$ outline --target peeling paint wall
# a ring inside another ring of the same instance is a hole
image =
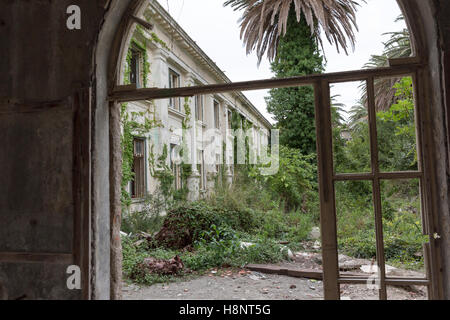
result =
[[[75,180],[83,178],[76,165],[76,161],[84,161],[77,152],[77,143],[87,144],[91,141],[79,141],[76,127],[82,120],[78,109],[70,102],[73,95],[81,88],[92,86],[95,67],[93,55],[101,22],[104,14],[106,1],[78,0],[77,5],[81,7],[82,30],[68,30],[66,26],[67,7],[74,2],[68,0],[48,1],[21,1],[5,0],[0,2],[0,146],[0,279],[3,297],[33,299],[79,299],[85,296],[80,290],[68,290],[66,284],[66,268],[79,260],[77,255],[81,244],[81,235],[75,225],[79,207],[75,202],[81,189]],[[109,275],[106,271],[100,280],[109,282]],[[99,254],[109,258],[109,252],[105,250]],[[107,203],[110,199],[104,195],[102,202]],[[109,236],[107,232],[104,242],[109,243]],[[76,261],[70,261],[71,255]]]

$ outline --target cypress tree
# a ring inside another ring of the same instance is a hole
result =
[[[290,147],[300,149],[304,155],[316,152],[316,143],[314,101],[314,91],[312,87],[293,87],[291,88],[279,88],[270,90],[270,96],[266,98],[269,112],[273,114],[277,124],[277,128],[280,129],[280,144]],[[271,69],[274,73],[276,78],[281,78],[313,74],[318,73],[322,73],[324,69],[324,60],[319,51],[317,39],[311,34],[311,30],[303,16],[299,23],[296,18],[295,11],[292,6],[290,11],[287,26],[287,31],[285,35],[281,37],[278,46],[277,55],[274,61],[271,65]]]

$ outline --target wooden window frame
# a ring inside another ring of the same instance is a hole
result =
[[[131,84],[135,84],[137,88],[141,88],[141,66],[142,58],[143,54],[141,50],[133,46],[130,47],[132,57],[131,59],[132,61],[135,57],[136,59],[136,65],[135,71],[131,63],[130,67],[129,65],[130,71],[129,79],[130,83]],[[135,72],[135,82],[133,82],[132,77],[132,76]]]
[[[147,168],[146,163],[146,139],[141,137],[133,137],[133,161],[132,172],[134,173],[134,177],[131,183],[130,189],[131,199],[143,199],[146,195],[146,176],[147,178],[146,172]],[[142,143],[142,154],[137,154],[136,149],[136,142]],[[137,162],[139,162],[139,167],[137,171],[136,167]]]
[[[196,120],[202,122],[204,122],[204,99],[203,95],[196,95],[195,98],[195,102]]]
[[[214,123],[214,128],[220,130],[221,126],[220,125],[220,102],[216,99],[214,99],[213,101],[213,105]]]
[[[227,111],[227,117],[228,123],[227,121],[227,126],[229,130],[232,130],[232,111],[233,110],[229,109]]]
[[[441,263],[439,257],[439,248],[438,237],[435,237],[437,204],[431,191],[430,182],[433,176],[433,168],[431,161],[433,154],[429,147],[433,134],[423,95],[428,89],[423,80],[427,67],[417,57],[389,60],[389,67],[303,76],[280,79],[272,79],[179,88],[180,89],[144,89],[124,91],[118,88],[109,95],[109,101],[123,102],[146,99],[163,99],[173,97],[189,97],[198,94],[215,94],[229,92],[303,86],[314,86],[318,164],[323,266],[324,294],[326,300],[340,300],[340,284],[366,284],[369,277],[354,277],[342,276],[339,271],[338,260],[335,189],[335,183],[339,181],[371,181],[373,185],[374,208],[377,250],[377,263],[381,270],[379,277],[380,285],[379,295],[382,300],[387,298],[386,291],[387,285],[419,285],[428,287],[429,299],[441,299],[442,295],[441,285],[442,279]],[[384,268],[385,259],[383,241],[380,180],[401,180],[403,179],[419,179],[424,227],[424,232],[431,240],[425,247],[426,277],[422,279],[394,277],[387,277]],[[379,168],[374,85],[374,78],[412,76],[415,95],[418,161],[418,171],[410,172],[381,172]],[[372,172],[360,174],[335,174],[334,167],[332,134],[330,84],[355,81],[365,81],[368,89],[369,126],[370,130]]]
[[[181,84],[181,75],[173,69],[169,67],[168,75],[169,77],[169,89],[176,89],[180,88]],[[181,112],[181,98],[177,97],[170,97],[169,100],[169,107],[179,112]],[[176,78],[175,84],[172,77],[175,76]]]

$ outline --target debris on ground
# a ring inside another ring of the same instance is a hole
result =
[[[180,273],[184,268],[184,264],[181,259],[177,255],[173,258],[168,260],[157,259],[150,257],[145,259],[142,263],[138,264],[136,270],[132,276],[133,278],[147,274],[170,275],[176,275]]]
[[[145,232],[140,232],[136,235],[138,240],[133,243],[134,246],[138,247],[143,244],[146,243],[151,243],[153,240],[153,236]]]
[[[358,270],[361,268],[363,264],[367,262],[366,260],[361,259],[357,259],[341,254],[340,253],[338,257],[339,261],[339,267],[340,271],[349,271]]]
[[[175,210],[168,213],[168,215],[164,221],[162,226],[160,230],[154,235],[153,239],[157,244],[166,248],[175,249],[183,249],[189,246],[192,246],[194,241],[194,228],[192,224],[186,223],[185,218],[185,212]]]
[[[283,254],[285,251],[287,255],[290,260],[293,260],[295,257],[291,250],[286,246],[283,245],[280,250]]]
[[[254,243],[246,242],[240,242],[240,246],[243,250],[244,249],[250,248],[251,247],[256,245]]]
[[[321,270],[322,268],[321,263],[322,265],[322,258],[321,254],[317,253],[307,252],[296,252],[292,260],[301,268],[306,269],[314,269]]]
[[[249,278],[255,281],[262,280],[266,279],[267,277],[264,275],[258,272],[254,272],[248,276],[250,277]]]
[[[361,271],[365,273],[374,274],[378,273],[378,267],[376,264],[372,264],[370,265],[364,265],[360,267]],[[391,275],[397,271],[398,269],[394,267],[387,265],[385,265],[386,274],[389,275]]]
[[[321,236],[321,231],[319,227],[313,227],[310,233],[309,234],[309,238],[312,240],[319,240]]]
[[[316,240],[313,245],[312,248],[315,250],[321,250],[321,242],[318,240]]]

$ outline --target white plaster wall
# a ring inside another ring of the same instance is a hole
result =
[[[189,47],[186,39],[173,22],[161,17],[150,4],[144,15],[154,25],[153,32],[165,42],[166,46],[148,41],[148,58],[151,68],[151,72],[147,81],[149,87],[167,88],[169,84],[169,68],[180,74],[180,86],[188,86],[198,84],[213,84],[225,82],[214,72],[214,66],[205,62],[200,53],[195,51],[193,47]],[[191,98],[189,102],[191,113],[191,130],[190,135],[191,158],[195,164],[200,161],[197,157],[197,152],[202,149],[205,153],[206,169],[208,173],[214,174],[216,170],[215,165],[216,155],[220,155],[221,161],[223,152],[222,141],[224,137],[227,141],[226,161],[230,162],[233,156],[232,137],[227,137],[228,119],[228,109],[233,109],[242,114],[258,128],[262,128],[265,132],[269,129],[267,123],[263,123],[247,106],[245,101],[232,92],[214,95],[205,95],[203,102],[203,122],[195,122],[195,99]],[[162,123],[162,127],[154,130],[147,140],[147,149],[150,153],[150,145],[154,146],[153,150],[156,156],[162,153],[162,145],[180,144],[181,138],[179,133],[182,128],[182,122],[185,118],[184,104],[185,100],[180,98],[181,112],[169,109],[169,99],[154,101],[156,116]],[[220,129],[214,130],[214,100],[219,102],[219,109]],[[158,182],[151,177],[148,167],[147,182],[147,192],[153,192],[157,188]],[[129,111],[143,111],[151,104],[135,102],[129,104]],[[258,139],[255,132],[253,141],[267,146],[267,139]],[[151,37],[150,32],[144,31],[147,38]],[[215,141],[211,144],[211,138],[216,135]],[[260,151],[261,147],[256,145],[255,149]],[[196,173],[196,165],[193,172]]]

